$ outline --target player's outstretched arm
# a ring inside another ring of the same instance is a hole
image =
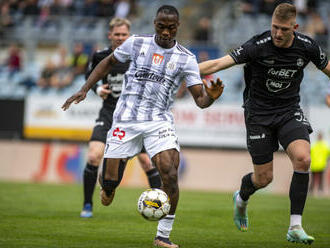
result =
[[[62,109],[65,111],[69,108],[72,102],[78,103],[85,99],[87,93],[97,82],[103,78],[110,72],[112,65],[116,64],[119,61],[113,56],[115,55],[111,54],[105,58],[97,65],[88,78],[86,82],[79,91],[66,100],[66,102],[62,105]]]
[[[220,97],[223,91],[224,87],[221,80],[218,77],[216,81],[211,80],[209,86],[206,80],[202,80],[205,88],[205,90],[204,90],[202,85],[201,84],[192,86],[188,88],[194,99],[197,106],[201,108],[205,108],[211,105],[214,101]]]
[[[219,71],[230,67],[236,64],[235,63],[234,59],[231,56],[227,55],[226,56],[216,59],[212,60],[204,61],[206,62],[199,63],[199,68],[201,76],[202,75],[207,75],[212,74]]]

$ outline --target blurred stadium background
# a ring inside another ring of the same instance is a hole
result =
[[[89,56],[96,50],[108,45],[107,34],[109,21],[113,16],[128,17],[133,23],[132,34],[153,34],[153,19],[157,8],[163,4],[172,4],[179,9],[181,16],[181,24],[178,34],[178,40],[196,54],[199,61],[224,55],[231,49],[240,45],[256,33],[269,29],[271,14],[277,1],[273,0],[187,0],[173,1],[122,0],[9,0],[0,2],[1,11],[0,26],[0,154],[2,161],[0,167],[0,180],[11,181],[65,183],[73,183],[80,182],[86,157],[87,143],[102,100],[91,92],[83,103],[72,107],[69,111],[63,112],[60,108],[64,101],[85,82],[83,73]],[[231,192],[239,186],[241,176],[252,169],[250,158],[245,148],[245,131],[241,105],[244,85],[242,68],[236,67],[212,76],[220,76],[226,86],[224,94],[218,102],[206,110],[200,110],[195,106],[191,97],[182,91],[174,109],[177,130],[182,148],[182,163],[180,171],[180,184],[183,189],[212,190]],[[314,128],[313,141],[319,131],[323,132],[326,139],[330,142],[330,110],[323,104],[329,80],[311,64],[307,67],[302,87],[302,106]],[[298,21],[300,25],[299,30],[314,37],[330,56],[330,0],[295,0],[299,12]],[[282,152],[275,155],[275,181],[265,190],[277,193],[287,193],[291,174],[290,162]],[[124,177],[123,186],[145,187],[147,183],[139,166],[129,166]],[[329,195],[330,171],[326,175],[326,194]],[[133,158],[132,164],[137,163]]]

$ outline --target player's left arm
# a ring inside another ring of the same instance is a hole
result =
[[[218,77],[216,81],[211,80],[209,86],[206,80],[202,80],[205,88],[205,90],[203,89],[203,85],[201,84],[194,85],[188,88],[195,101],[196,105],[200,107],[201,108],[206,108],[210,106],[214,101],[220,97],[223,91],[224,87],[221,80]]]
[[[221,70],[223,70],[232,66],[236,64],[234,60],[230,55],[227,55],[220,58],[212,60],[205,61],[201,63],[199,63],[199,68],[201,76],[202,75],[207,75],[212,74]]]

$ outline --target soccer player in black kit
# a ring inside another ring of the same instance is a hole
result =
[[[311,38],[295,31],[299,27],[296,23],[296,6],[286,3],[282,3],[277,6],[272,16],[271,30],[255,36],[238,48],[221,58],[204,62],[199,65],[201,74],[206,75],[228,68],[236,64],[241,64],[245,63],[244,72],[246,87],[244,93],[244,111],[247,134],[247,147],[254,165],[254,172],[246,175],[242,178],[240,190],[234,193],[233,199],[234,203],[234,223],[240,231],[247,231],[248,227],[247,205],[249,197],[258,189],[266,187],[273,180],[273,153],[278,150],[280,143],[290,158],[294,170],[291,182],[289,194],[291,206],[290,215],[290,225],[287,234],[287,241],[310,244],[315,240],[312,236],[307,235],[302,227],[302,216],[308,190],[310,159],[310,143],[309,134],[313,131],[299,106],[300,98],[299,93],[304,69],[311,60],[316,67],[330,77],[330,64],[325,53]]]
[[[98,167],[102,160],[108,131],[111,127],[112,123],[113,114],[118,98],[121,93],[123,77],[129,66],[129,63],[121,63],[114,66],[110,73],[103,79],[101,85],[95,85],[93,89],[104,101],[95,124],[92,135],[90,139],[88,151],[88,157],[86,166],[84,170],[83,178],[84,192],[84,205],[82,210],[80,216],[84,218],[89,218],[93,216],[92,209],[92,199],[97,177]],[[110,54],[130,36],[130,23],[127,19],[119,18],[113,18],[109,24],[110,28],[108,36],[109,40],[111,40],[111,47],[105,49],[94,53],[89,63],[86,75],[86,80],[99,62]],[[142,168],[146,172],[151,189],[152,188],[160,188],[161,184],[160,176],[157,169],[152,164],[147,154],[144,152],[137,155]]]

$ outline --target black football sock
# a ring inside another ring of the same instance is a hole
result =
[[[242,200],[247,201],[249,199],[250,195],[252,195],[257,189],[254,185],[252,181],[252,174],[254,173],[249,173],[242,178],[240,191],[239,194]]]
[[[155,168],[152,169],[146,172],[148,179],[150,187],[151,188],[160,188],[161,186],[161,180],[158,170]]]
[[[305,202],[307,197],[309,178],[309,174],[307,171],[306,173],[302,172],[296,172],[296,170],[293,174],[291,183],[289,195],[291,204],[291,209],[290,211],[291,215],[302,215],[305,204]]]
[[[97,178],[98,167],[91,165],[87,163],[85,168],[84,171],[83,177],[84,195],[84,204],[88,203],[92,204],[92,201],[94,189],[96,184]]]

